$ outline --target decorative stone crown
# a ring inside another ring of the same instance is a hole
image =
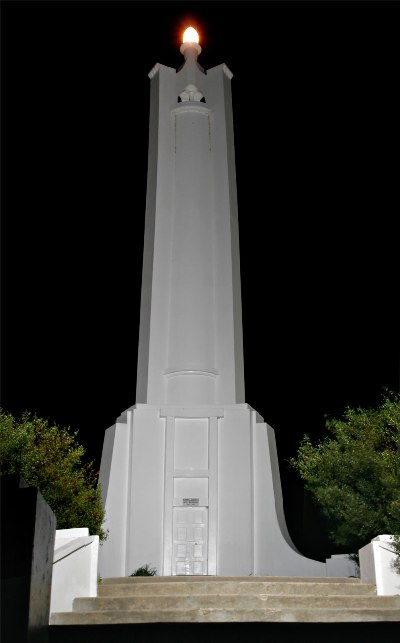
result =
[[[200,102],[203,97],[203,95],[194,84],[188,84],[185,89],[179,96],[182,102],[193,101]]]

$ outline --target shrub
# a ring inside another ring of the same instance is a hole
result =
[[[292,458],[290,463],[303,479],[306,489],[314,496],[327,520],[332,541],[354,552],[380,534],[391,534],[396,536],[394,546],[400,555],[400,395],[388,392],[377,407],[372,409],[346,409],[342,419],[329,419],[326,424],[329,434],[318,445],[313,445],[308,436],[304,437],[298,451],[297,458]]]
[[[157,574],[157,569],[153,567],[151,567],[147,564],[145,564],[145,565],[138,568],[131,574],[130,573],[130,577],[143,576],[156,576]]]
[[[58,529],[88,527],[90,534],[99,535],[101,541],[107,537],[102,527],[104,516],[101,500],[101,492],[98,486],[92,463],[83,463],[85,449],[77,442],[77,432],[71,433],[69,429],[62,428],[26,411],[19,420],[0,408],[0,475],[9,474],[19,474],[29,486],[37,487],[55,514]]]

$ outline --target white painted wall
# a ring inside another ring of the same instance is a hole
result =
[[[97,596],[99,536],[90,536],[87,528],[70,529],[57,530],[55,541],[51,595],[50,613],[72,611],[73,600],[78,597]]]
[[[117,421],[115,425],[106,430],[99,476],[99,484],[101,488],[103,506],[105,510],[105,519],[104,528],[109,533],[106,541],[109,564],[104,562],[105,567],[100,572],[102,576],[125,576],[126,556],[126,545],[128,529],[128,500],[130,496],[130,450],[132,438],[131,421],[132,410],[128,409]]]
[[[243,360],[239,254],[232,112],[230,82],[231,74],[225,65],[219,65],[204,74],[190,55],[180,72],[158,64],[151,72],[151,101],[148,176],[137,387],[137,402],[150,404],[185,405],[233,404],[244,401]],[[204,95],[206,102],[188,101],[178,102],[178,98],[188,82],[195,83]]]
[[[217,552],[217,575],[243,575],[248,576],[252,570],[253,546],[252,540],[253,524],[252,491],[252,469],[249,412],[247,405],[238,405],[234,407],[225,407],[224,417],[219,421],[218,434],[218,496],[217,500],[218,512],[217,531],[218,535]]]
[[[325,576],[328,571],[325,563],[304,558],[295,548],[288,534],[284,516],[279,471],[273,430],[246,404],[219,407],[162,407],[139,405],[129,411],[128,438],[121,432],[112,432],[115,453],[122,453],[124,445],[128,444],[128,453],[119,459],[119,466],[108,468],[110,478],[104,488],[106,519],[109,511],[114,519],[104,525],[110,529],[109,539],[101,546],[99,565],[101,577],[128,576],[138,567],[147,563],[155,567],[160,575],[171,575],[173,571],[173,506],[182,506],[184,497],[198,497],[201,506],[208,506],[208,573],[212,575],[286,575]],[[121,494],[120,483],[127,480],[128,494]],[[128,529],[124,530],[125,516],[129,516]],[[101,477],[107,473],[102,465]]]
[[[338,554],[336,555],[332,555],[330,558],[326,559],[327,572],[327,576],[336,577],[360,577],[360,572],[359,568],[356,563],[351,560],[347,554]]]
[[[378,595],[400,595],[400,575],[393,566],[396,556],[391,546],[393,538],[391,535],[379,535],[368,544],[359,550],[360,564],[360,574],[362,582],[371,583],[375,583]]]

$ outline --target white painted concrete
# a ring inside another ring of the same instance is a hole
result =
[[[50,612],[61,612],[72,611],[73,600],[77,597],[97,596],[99,536],[89,536],[88,528],[56,530],[56,535],[54,552]]]
[[[360,573],[359,569],[356,563],[351,560],[348,555],[344,554],[340,554],[338,555],[333,555],[326,560],[327,572],[327,576],[332,577],[359,577]]]
[[[205,72],[196,61],[200,46],[184,44],[185,65],[178,71],[157,63],[150,73],[151,83],[149,153],[136,404],[125,412],[106,433],[100,475],[109,537],[100,550],[100,572],[103,577],[129,574],[147,562],[162,574],[171,576],[177,568],[174,553],[174,507],[196,505],[208,521],[207,572],[211,575],[326,575],[326,564],[304,558],[295,549],[286,529],[274,432],[245,402],[244,383],[239,242],[231,90],[231,73],[223,63]]]
[[[387,596],[400,595],[400,575],[393,566],[396,556],[392,548],[391,543],[394,538],[390,535],[379,535],[368,544],[359,550],[360,562],[360,574],[362,582],[375,583],[378,595]]]
[[[184,506],[190,500],[208,509],[208,575],[297,575],[326,576],[326,564],[308,559],[297,552],[287,531],[284,515],[278,463],[273,430],[245,403],[220,407],[168,407],[137,405],[126,413],[125,433],[118,433],[111,428],[106,439],[113,435],[115,454],[123,451],[122,443],[129,446],[117,468],[113,457],[103,458],[100,476],[107,519],[105,526],[110,529],[109,539],[100,548],[100,574],[104,577],[129,575],[137,568],[146,563],[156,567],[159,574],[174,575],[173,544],[173,507]],[[111,514],[114,522],[108,522]]]
[[[231,95],[227,68],[223,64],[203,74],[192,57],[179,72],[162,65],[157,65],[151,79],[150,131],[146,220],[136,401],[140,403],[174,405],[236,404],[244,402],[244,387],[239,252]],[[200,89],[206,101],[186,100],[178,103],[178,98],[189,82]]]

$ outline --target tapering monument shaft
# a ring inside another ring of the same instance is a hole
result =
[[[182,46],[186,59],[180,72],[158,64],[151,72],[151,106],[147,206],[137,386],[137,402],[156,404],[231,404],[244,402],[244,386],[238,231],[232,112],[230,81],[232,75],[224,64],[204,72],[197,63],[199,44],[190,43]]]
[[[126,410],[105,433],[100,478],[109,536],[100,551],[100,572],[103,577],[128,575],[145,563],[155,566],[161,575],[326,575],[326,565],[300,556],[293,546],[285,525],[274,431],[245,403],[244,388],[239,248],[230,70],[223,64],[204,72],[197,62],[201,47],[192,39],[180,48],[186,60],[180,71],[158,64],[150,71],[151,85],[148,175],[136,405]]]

